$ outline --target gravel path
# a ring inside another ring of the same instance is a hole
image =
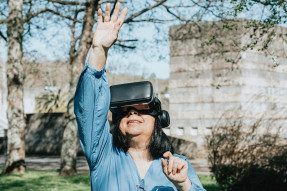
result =
[[[34,157],[28,156],[30,157],[26,157],[26,164],[28,169],[45,170],[52,170],[59,169],[60,167],[60,160],[59,156],[43,156],[45,157],[37,156],[32,156]],[[82,170],[89,170],[88,167],[85,157],[82,156],[77,158],[77,169],[81,171]],[[0,168],[2,168],[5,162],[5,159],[3,155],[0,155]]]
[[[59,169],[60,167],[60,160],[59,156],[42,156],[44,157],[38,156],[28,156],[30,157],[26,157],[26,164],[28,169],[45,170],[52,170]],[[192,160],[191,163],[195,169],[197,173],[197,174],[204,175],[210,175],[209,169],[207,165],[207,161],[199,160]],[[88,165],[84,156],[81,156],[77,158],[77,170],[80,171],[84,171],[89,170]],[[2,169],[4,165],[5,159],[3,155],[0,155],[0,169]]]

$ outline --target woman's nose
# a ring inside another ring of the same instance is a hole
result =
[[[135,115],[139,115],[139,112],[133,109],[132,109],[128,112],[128,116],[135,114]]]

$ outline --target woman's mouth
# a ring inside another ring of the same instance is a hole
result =
[[[129,120],[127,124],[136,124],[141,123],[137,120]]]

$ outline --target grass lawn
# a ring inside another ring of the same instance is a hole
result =
[[[215,179],[210,176],[199,176],[200,180],[203,185],[204,188],[208,191],[220,191],[220,190],[219,186],[215,180]]]
[[[89,191],[90,189],[89,180],[89,176],[88,172],[80,172],[78,175],[70,177],[60,177],[56,171],[45,171],[27,170],[23,176],[12,174],[7,176],[2,174],[0,177],[0,190],[3,191],[44,191],[62,191],[66,190],[71,191]],[[204,186],[208,191],[219,191],[219,188],[215,181],[209,176],[200,176],[200,179]]]

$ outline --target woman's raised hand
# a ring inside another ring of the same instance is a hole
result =
[[[166,176],[170,181],[174,183],[176,187],[180,190],[189,190],[191,186],[191,183],[188,177],[188,165],[186,161],[177,157],[173,156],[171,152],[168,151],[163,154],[164,159],[162,159],[162,165],[163,171]]]
[[[110,18],[111,7],[110,3],[106,3],[106,9],[104,19],[103,21],[103,14],[101,9],[98,9],[98,21],[97,25],[96,30],[93,37],[93,46],[96,47],[102,47],[107,50],[111,47],[116,40],[118,36],[118,33],[122,25],[127,14],[128,9],[124,8],[121,12],[120,16],[119,17],[120,7],[120,3],[118,2],[115,7],[113,15]]]

